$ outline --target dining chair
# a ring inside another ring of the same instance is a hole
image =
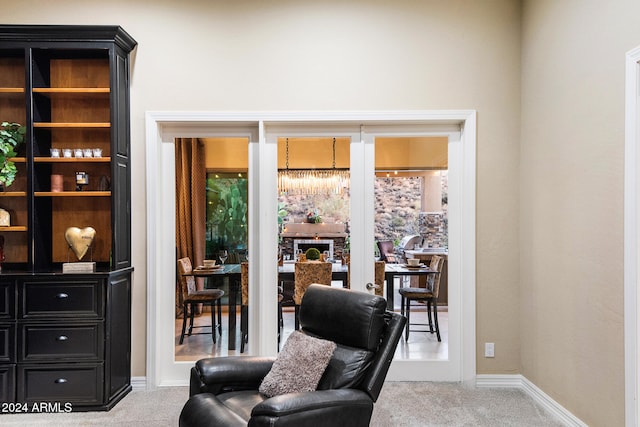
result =
[[[430,262],[429,269],[436,272],[428,275],[427,282],[425,287],[403,287],[399,289],[401,300],[401,314],[406,315],[407,321],[405,328],[405,340],[408,341],[410,330],[410,325],[419,325],[428,326],[429,330],[411,330],[415,332],[423,332],[436,333],[437,339],[440,343],[441,340],[438,321],[437,306],[437,302],[439,291],[440,279],[444,263],[442,257],[438,256],[433,256]],[[412,323],[410,317],[411,301],[425,303],[427,308],[428,324]],[[433,311],[433,320],[432,315],[431,311]]]
[[[308,287],[312,284],[319,284],[331,286],[332,274],[332,264],[325,262],[296,262],[294,269],[294,293],[295,315],[295,330],[299,330],[299,310],[302,299]]]
[[[241,318],[240,322],[241,340],[240,353],[244,353],[245,349],[245,345],[248,341],[248,311],[249,307],[248,303],[249,299],[249,262],[241,262]],[[280,342],[280,330],[283,325],[283,321],[282,302],[284,298],[282,289],[279,285],[278,288],[278,345]]]
[[[248,339],[248,285],[249,281],[248,262],[241,262],[241,318],[240,322],[241,340],[241,345],[240,352],[243,353]]]
[[[193,273],[192,264],[190,258],[186,257],[178,260],[177,264],[178,266],[179,277],[183,298],[183,321],[181,334],[179,344],[183,344],[185,334],[191,336],[194,328],[202,328],[210,326],[194,326],[194,315],[197,303],[211,306],[211,333],[214,344],[216,342],[216,329],[220,335],[222,331],[221,324],[221,298],[224,294],[224,291],[217,289],[211,289],[197,290]],[[188,315],[190,317],[188,334],[186,330],[187,319]],[[217,325],[215,321],[216,307],[217,309]],[[200,334],[204,334],[207,332],[201,332]]]
[[[394,243],[391,241],[377,241],[377,245],[380,253],[380,260],[389,263],[397,263],[397,256],[396,258]]]
[[[347,265],[347,276],[346,289],[350,289],[351,278],[350,274],[351,270],[350,261],[350,256],[348,253],[347,255],[343,255],[342,260],[343,265]]]
[[[385,265],[386,265],[385,261],[375,261],[374,272],[374,285],[375,285],[374,289],[375,295],[379,296],[383,296],[384,292],[385,270]]]

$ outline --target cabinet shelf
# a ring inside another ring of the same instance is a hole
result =
[[[86,122],[88,123],[80,122],[74,122],[76,123],[68,122],[38,122],[33,124],[34,128],[108,128],[112,125],[108,122]]]
[[[35,157],[34,160],[35,163],[110,163],[111,159],[110,157],[98,157],[68,158],[60,157],[62,158],[48,157]]]
[[[24,88],[14,87],[1,87],[0,89],[0,93],[7,94],[22,94],[26,93]]]
[[[27,231],[27,227],[25,226],[4,226],[0,227],[0,233],[5,232],[25,232]]]
[[[0,192],[0,197],[24,197],[27,195],[26,191],[3,191],[5,192]]]
[[[107,87],[105,88],[74,88],[68,87],[70,88],[55,87],[57,88],[33,88],[33,93],[52,94],[109,94],[111,89]]]
[[[44,191],[40,192],[34,192],[35,197],[111,197],[111,191],[74,191],[48,192]]]

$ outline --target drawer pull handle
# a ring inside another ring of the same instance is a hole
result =
[[[60,378],[53,381],[57,384],[63,384],[67,382],[67,379],[63,378]]]
[[[56,298],[61,299],[63,299],[68,298],[68,294],[64,293],[58,293],[60,294],[56,295]]]
[[[62,335],[58,337],[55,339],[58,341],[64,341],[68,340],[68,337],[64,335]]]

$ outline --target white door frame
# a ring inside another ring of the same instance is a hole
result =
[[[459,197],[450,197],[450,225],[459,224],[450,231],[450,260],[460,260],[449,264],[450,297],[461,302],[456,318],[448,320],[460,326],[459,340],[453,346],[459,345],[459,358],[452,359],[454,367],[446,377],[438,376],[442,369],[428,369],[428,362],[393,363],[388,379],[421,380],[475,381],[476,371],[475,348],[475,295],[476,141],[476,111],[458,111],[329,112],[301,112],[297,113],[253,112],[152,112],[146,113],[147,208],[147,386],[151,388],[158,386],[188,385],[191,362],[174,362],[174,338],[166,332],[174,330],[175,212],[174,139],[180,137],[240,136],[249,139],[249,167],[258,172],[250,174],[249,189],[250,206],[261,211],[250,211],[251,236],[249,240],[249,253],[265,253],[276,238],[277,229],[275,193],[277,172],[277,147],[270,136],[270,130],[285,126],[340,128],[359,129],[361,141],[363,128],[379,126],[424,126],[445,129],[449,136],[450,169],[457,169],[457,178],[449,181],[450,191],[458,191]],[[268,319],[275,318],[276,304],[269,304],[269,295],[276,294],[256,286],[250,290],[250,299],[260,302],[260,310],[251,311],[249,321],[258,333],[250,335],[250,348],[258,349],[259,354],[276,354],[275,331]],[[264,262],[249,273],[267,278],[276,276],[275,262]],[[362,233],[355,230],[356,243],[359,235],[363,245],[366,239],[364,220]],[[352,173],[364,166],[369,160],[352,163]],[[363,157],[372,155],[364,146]]]
[[[638,398],[640,394],[639,374],[640,370],[640,352],[638,348],[639,342],[640,322],[638,316],[639,297],[638,288],[638,272],[640,268],[640,254],[638,249],[640,241],[640,199],[639,195],[640,187],[639,167],[640,163],[640,118],[640,46],[626,53],[625,122],[625,164],[624,187],[624,304],[625,380],[625,425],[629,427],[637,425],[640,412]]]
[[[475,379],[475,351],[472,357],[466,350],[464,339],[475,342],[475,292],[469,295],[467,286],[472,280],[475,284],[475,217],[473,223],[467,223],[471,218],[466,216],[467,210],[475,212],[475,194],[469,194],[471,184],[475,190],[475,172],[472,179],[469,179],[475,164],[475,155],[469,157],[468,132],[475,134],[474,126],[467,122],[466,129],[458,123],[422,124],[378,124],[363,126],[364,141],[370,144],[371,159],[365,163],[370,169],[366,170],[366,176],[374,177],[374,143],[376,137],[405,137],[444,136],[448,138],[448,198],[449,202],[448,241],[448,330],[448,358],[439,360],[411,360],[403,359],[395,360],[389,369],[388,379],[398,381],[454,381]],[[373,201],[370,202],[371,209],[364,209],[367,227],[365,231],[366,244],[370,247],[374,244],[371,234],[374,222]],[[373,281],[373,257],[366,257],[358,263],[364,267],[365,283]],[[364,193],[373,195],[373,191],[362,191]],[[473,165],[466,163],[473,158]],[[370,182],[371,190],[374,182]],[[470,323],[472,315],[474,322]]]

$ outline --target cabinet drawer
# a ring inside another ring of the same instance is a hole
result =
[[[15,362],[15,351],[16,347],[15,340],[15,324],[0,324],[0,363],[10,363]]]
[[[20,326],[20,361],[23,362],[48,360],[53,361],[59,361],[56,359],[72,359],[88,361],[97,361],[103,359],[104,340],[102,324],[92,324],[56,325],[24,324]]]
[[[80,281],[38,282],[23,282],[21,288],[21,317],[26,319],[33,318],[53,317],[57,319],[62,317],[85,318],[101,318],[104,312],[102,298],[103,290],[102,281],[96,280]]]
[[[14,282],[6,283],[8,282],[2,282],[0,285],[0,321],[5,319],[9,320],[14,319],[15,315],[15,286]]]
[[[96,404],[102,402],[103,396],[102,388],[103,380],[103,364],[71,364],[67,365],[57,365],[19,366],[17,378],[17,402],[36,402],[40,401],[51,402],[68,402],[78,404]]]
[[[0,402],[15,402],[15,365],[0,365]]]

